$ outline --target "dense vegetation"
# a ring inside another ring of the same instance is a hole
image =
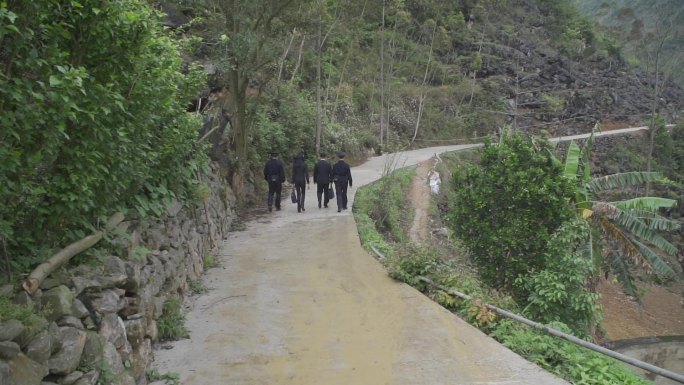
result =
[[[477,266],[471,266],[471,255],[460,239],[436,239],[421,246],[410,242],[406,233],[411,221],[410,209],[397,212],[396,208],[411,205],[407,198],[413,170],[400,170],[389,174],[379,181],[359,190],[356,196],[354,210],[362,243],[372,253],[371,247],[379,250],[390,275],[423,291],[436,301],[455,312],[461,317],[491,335],[514,351],[572,383],[595,384],[647,384],[648,382],[631,373],[622,365],[614,360],[497,316],[481,305],[487,303],[539,320],[567,333],[583,334],[597,323],[596,294],[591,292],[585,285],[593,268],[590,261],[583,257],[575,247],[582,240],[586,239],[588,224],[580,218],[571,218],[551,236],[543,255],[538,255],[538,260],[545,265],[525,278],[525,286],[530,296],[516,301],[502,290],[492,287],[479,278]],[[469,154],[445,155],[440,170],[448,181],[451,171],[479,162],[479,156],[473,157]],[[530,141],[514,136],[510,142],[516,144],[503,150],[487,149],[492,153],[509,155],[516,152],[516,147],[524,148],[523,152],[530,151]],[[467,301],[450,295],[444,287],[474,296],[475,300]],[[437,199],[436,204],[441,205],[448,200],[455,200],[453,194],[448,193]],[[427,277],[441,287],[426,285],[419,277]],[[515,265],[517,261],[508,259],[500,262],[505,266]],[[439,223],[439,215],[431,218]]]
[[[179,43],[165,35],[160,24],[161,16],[142,1],[116,1],[88,0],[67,2],[43,0],[0,2],[0,174],[0,251],[4,256],[2,270],[21,272],[47,257],[52,249],[65,246],[65,242],[80,238],[116,211],[137,212],[142,215],[161,215],[165,203],[173,197],[184,199],[192,195],[197,172],[206,167],[206,155],[195,139],[200,117],[185,111],[188,103],[204,85],[203,74],[192,66],[183,70]]]

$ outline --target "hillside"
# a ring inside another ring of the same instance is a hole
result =
[[[524,0],[493,1],[489,0],[444,2],[430,1],[387,1],[385,7],[362,0],[342,0],[322,2],[291,1],[276,20],[259,38],[242,36],[263,48],[260,52],[252,46],[242,44],[238,59],[248,52],[264,56],[267,46],[270,53],[255,70],[245,70],[243,82],[250,85],[240,92],[254,102],[247,116],[253,124],[278,130],[266,134],[266,142],[255,132],[251,140],[256,149],[275,146],[289,155],[299,150],[312,155],[316,150],[316,127],[320,127],[321,146],[329,152],[341,147],[358,156],[365,150],[386,147],[425,146],[437,143],[472,141],[497,132],[503,125],[514,125],[524,131],[557,134],[587,132],[597,121],[609,128],[643,124],[650,115],[654,77],[646,71],[629,66],[613,40],[603,38],[589,21],[580,16],[568,1]],[[212,94],[207,94],[206,113],[218,116],[220,108],[229,113],[235,96],[231,94],[231,68],[225,59],[226,48],[230,53],[240,45],[227,40],[223,50],[217,42],[226,14],[186,2],[168,0],[163,7],[170,16],[169,24],[202,39],[193,55],[210,70]],[[658,108],[670,123],[675,120],[684,102],[684,92],[670,82],[661,86]],[[257,11],[247,9],[236,12],[246,17],[258,17]],[[283,132],[295,132],[286,145]],[[240,66],[255,65],[246,58]],[[262,0],[255,3],[267,6],[271,2]],[[321,47],[319,59],[317,41]]]
[[[684,54],[682,50],[684,43],[684,11],[681,1],[669,0],[573,0],[575,4],[584,15],[597,23],[599,28],[619,40],[624,47],[624,53],[631,62],[647,68],[654,68],[655,54],[658,50],[658,43],[663,42],[660,67],[663,72],[674,79],[680,86],[684,84],[684,66],[680,65]]]

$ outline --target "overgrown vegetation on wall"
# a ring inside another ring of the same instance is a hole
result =
[[[144,216],[160,215],[171,198],[184,200],[192,197],[198,174],[206,168],[206,155],[195,139],[201,118],[185,111],[188,103],[204,85],[204,74],[193,66],[183,69],[179,42],[166,36],[160,24],[161,16],[144,1],[121,1],[87,0],[67,2],[41,0],[30,2],[18,1],[0,2],[0,183],[0,252],[3,256],[2,272],[22,272],[45,259],[52,251],[88,234],[117,210]]]

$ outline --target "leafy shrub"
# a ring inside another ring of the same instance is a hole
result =
[[[39,321],[40,316],[30,308],[13,303],[9,298],[0,295],[0,323],[11,319],[15,319],[22,322],[23,325],[30,326],[35,324]]]
[[[606,356],[591,351],[560,339],[553,337],[510,320],[503,320],[491,335],[510,349],[543,368],[558,375],[574,384],[601,385],[646,385],[650,383],[631,372],[619,362]],[[549,326],[566,333],[571,334],[569,328],[561,323],[553,323]]]
[[[185,317],[182,313],[182,303],[180,299],[172,298],[174,299],[169,299],[164,302],[162,316],[157,321],[160,340],[177,340],[183,338],[188,338],[189,336],[188,332],[185,326]]]
[[[525,299],[529,295],[522,287],[513,285],[515,280],[531,271],[543,269],[547,261],[544,255],[549,239],[562,223],[573,217],[573,212],[567,204],[570,197],[574,195],[574,186],[564,178],[562,166],[551,156],[549,143],[537,141],[520,133],[509,137],[503,136],[498,146],[486,141],[478,166],[454,170],[452,184],[453,196],[447,217],[456,234],[471,251],[474,262],[478,265],[480,273],[489,285],[510,290],[517,299]]]
[[[515,284],[524,286],[529,295],[525,309],[530,318],[542,323],[562,322],[570,327],[576,335],[588,336],[593,327],[599,323],[599,311],[597,302],[601,294],[593,292],[588,281],[595,275],[592,261],[584,256],[582,252],[577,250],[577,245],[586,244],[586,239],[591,230],[586,222],[578,218],[565,224],[553,236],[549,242],[549,246],[545,253],[546,264],[545,268],[531,273],[523,279],[519,278]]]
[[[207,167],[203,147],[196,144],[196,132],[201,123],[197,115],[186,112],[186,103],[194,97],[205,82],[203,72],[193,65],[181,72],[182,62],[178,44],[164,34],[160,21],[161,16],[144,1],[87,0],[67,2],[38,0],[30,2],[0,2],[0,35],[4,37],[0,53],[0,66],[4,69],[0,81],[0,183],[0,238],[5,239],[13,269],[25,271],[43,260],[49,251],[81,237],[116,211],[137,209],[139,215],[158,215],[163,213],[164,205],[174,197],[183,200],[189,197],[196,174]]]
[[[206,269],[210,269],[218,266],[218,261],[216,257],[212,254],[208,254],[203,257],[203,267]]]

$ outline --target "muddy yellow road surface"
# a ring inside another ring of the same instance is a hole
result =
[[[262,215],[248,222],[244,231],[232,233],[224,242],[220,256],[221,267],[208,270],[203,284],[211,290],[191,301],[186,324],[192,337],[172,344],[170,349],[155,350],[155,368],[161,372],[178,372],[184,385],[333,385],[542,384],[549,385],[566,383],[521,358],[410,287],[389,278],[381,265],[361,248],[351,209],[338,214],[332,201],[330,209],[317,209],[314,184],[307,192],[305,212],[298,214],[295,206],[283,199],[283,210]],[[375,158],[352,170],[354,185],[350,192],[350,200],[358,187],[378,179],[390,163],[392,168],[414,165],[440,152],[463,148],[467,146],[452,146],[420,150]]]

